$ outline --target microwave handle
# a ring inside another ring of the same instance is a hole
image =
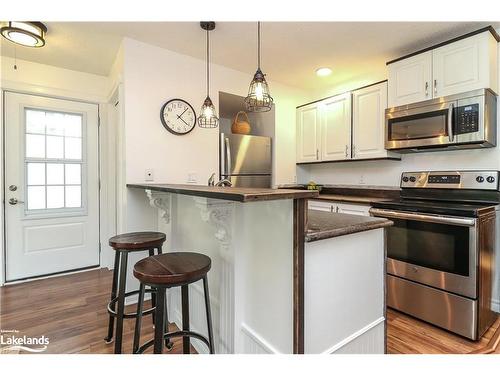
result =
[[[452,102],[449,106],[448,111],[448,119],[447,123],[449,140],[451,142],[453,142],[454,137],[453,130],[453,113],[454,105]]]

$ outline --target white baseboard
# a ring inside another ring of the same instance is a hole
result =
[[[354,333],[333,346],[328,349],[321,354],[332,354],[339,350],[370,330],[375,327],[384,322],[385,318],[384,317],[380,317],[380,318],[367,325]]]
[[[241,329],[243,341],[242,343],[243,349],[244,354],[282,354],[262,337],[244,323],[241,324]]]

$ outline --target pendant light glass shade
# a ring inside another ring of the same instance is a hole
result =
[[[273,103],[273,99],[269,91],[269,87],[265,78],[265,74],[261,71],[260,64],[260,22],[258,22],[258,67],[253,79],[250,84],[249,89],[245,102],[247,110],[251,112],[266,112],[271,110]]]
[[[217,116],[216,110],[209,95],[209,84],[210,80],[209,73],[209,31],[214,30],[215,28],[215,22],[200,22],[202,29],[206,30],[207,50],[207,95],[201,107],[200,114],[198,117],[198,126],[202,128],[218,128],[219,119]]]
[[[46,27],[43,23],[39,22],[25,22],[9,21],[7,26],[2,27],[0,30],[1,34],[7,39],[12,42],[23,46],[32,47],[41,47],[45,45],[45,40],[44,38],[47,31]]]

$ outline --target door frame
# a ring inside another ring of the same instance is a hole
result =
[[[104,245],[107,245],[107,238],[102,237],[108,235],[102,229],[103,220],[110,218],[112,223],[115,224],[115,212],[109,212],[108,205],[102,205],[110,198],[116,201],[114,183],[110,189],[110,178],[104,178],[107,174],[109,168],[115,161],[112,154],[103,152],[111,142],[108,132],[107,109],[107,101],[102,98],[89,98],[85,96],[69,94],[69,96],[48,90],[40,93],[37,86],[23,85],[22,86],[5,84],[3,81],[0,90],[0,106],[1,120],[0,143],[0,155],[2,155],[2,162],[0,165],[0,196],[2,204],[0,219],[0,286],[6,285],[6,240],[5,173],[5,109],[5,93],[8,92],[31,95],[55,99],[79,102],[96,105],[98,113],[98,143],[97,148],[98,156],[98,177],[100,186],[98,200],[99,204],[98,221],[99,251],[99,267],[112,267],[107,257],[102,257]],[[45,278],[59,275],[63,273],[56,274],[43,276],[39,278]],[[14,282],[16,283],[29,281],[36,278],[28,278],[28,279]],[[73,270],[66,273],[77,272],[79,270]],[[109,227],[106,232],[110,232]]]

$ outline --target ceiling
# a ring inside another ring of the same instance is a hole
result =
[[[321,90],[380,69],[387,61],[491,24],[496,28],[500,27],[500,22],[311,22],[267,22],[262,24],[262,68],[269,80],[308,90]],[[102,75],[108,75],[123,36],[127,37],[201,59],[205,59],[205,34],[197,22],[47,22],[48,31],[46,46],[40,49],[16,47],[17,58]],[[211,35],[212,61],[236,70],[253,74],[256,68],[256,23],[244,22],[219,22]],[[14,45],[1,37],[1,54],[14,57]],[[327,77],[317,77],[314,70],[323,65],[333,68],[333,73]]]

